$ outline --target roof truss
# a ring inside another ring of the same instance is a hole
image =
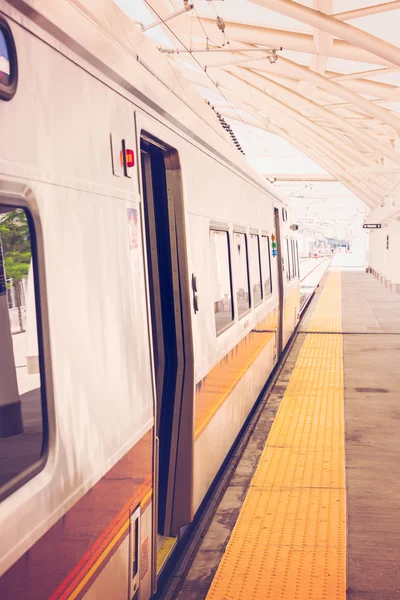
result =
[[[195,19],[192,14],[183,14],[169,23],[165,30],[177,52],[169,50],[173,64],[190,80],[203,89],[220,89],[225,97],[219,112],[229,118],[238,119],[282,137],[326,170],[327,177],[342,182],[371,208],[381,205],[383,199],[397,187],[400,170],[400,120],[397,112],[400,108],[400,48],[351,24],[353,19],[391,12],[400,9],[400,0],[352,9],[334,14],[335,0],[313,0],[312,9],[292,0],[250,0],[253,4],[298,22],[299,27],[291,30],[263,25],[258,22],[242,22],[225,19],[225,37],[222,41],[214,19],[194,1],[197,10]],[[179,0],[146,0],[163,18],[182,7]],[[343,73],[329,68],[330,59],[340,59],[348,65]],[[189,52],[183,52],[178,39],[184,43]],[[198,64],[193,71],[193,56]],[[278,53],[278,60],[270,58]],[[274,49],[284,49],[275,53]]]

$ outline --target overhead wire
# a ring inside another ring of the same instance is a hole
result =
[[[258,112],[261,112],[260,104],[257,102],[252,87],[247,80],[242,67],[238,62],[236,55],[234,51],[232,51],[232,55],[235,61],[236,65],[239,69],[242,75],[242,77],[249,91],[253,101],[254,106]],[[230,42],[225,33],[225,36],[227,40],[227,45],[231,46],[230,45]]]
[[[131,38],[128,33],[124,26],[123,22],[121,23],[123,31],[135,55],[137,60],[140,62],[139,56],[132,42]],[[182,83],[182,82],[170,64],[171,70],[177,81],[187,101],[188,102],[189,102],[189,98],[188,97],[185,89]],[[151,9],[150,5],[149,6]]]
[[[213,85],[224,99],[237,116],[244,126],[250,131],[248,125],[244,122],[242,118],[235,108],[217,84],[211,77],[204,68],[198,59],[194,56],[193,51],[188,48],[182,41],[179,37],[151,5],[149,0],[143,0],[154,13],[160,21],[170,32],[183,47],[188,54],[194,59],[197,64],[206,75]]]
[[[238,61],[235,51],[231,49],[232,56],[236,64],[236,66],[240,71],[242,78],[246,85],[252,99],[254,108],[260,113],[262,113],[260,103],[256,100],[254,92],[252,87],[249,83],[242,67]],[[224,29],[222,33],[224,37],[224,42],[221,46],[223,47],[227,45],[230,49],[230,41],[227,36]],[[211,4],[214,10],[217,19],[221,18],[216,8],[213,0],[209,0],[209,4]],[[203,30],[206,37],[207,35],[206,31],[196,10],[196,15]],[[249,132],[252,133],[250,129],[248,128]]]
[[[252,88],[248,82],[245,76],[242,68],[240,64],[238,63],[236,55],[234,50],[231,50],[232,55],[236,63],[236,65],[239,69],[242,75],[242,77],[246,84],[248,88],[254,103],[255,108],[259,107],[258,109],[260,113],[260,105],[256,102],[254,94]],[[223,34],[225,42],[222,46],[228,45],[230,48],[230,41],[227,36],[224,29]],[[213,1],[211,0],[210,3],[213,7],[217,19],[220,17]],[[199,20],[204,32],[206,33],[202,23],[200,19]],[[197,11],[196,14],[198,17]]]
[[[254,103],[254,107],[261,113],[260,104],[256,101],[252,87],[247,80],[245,75],[241,66],[238,62],[236,54],[234,50],[232,50],[232,55],[236,63],[236,65],[239,69],[242,75],[242,77],[246,84],[248,88]],[[217,18],[219,17],[218,12],[216,8],[213,0],[210,0],[210,4],[212,5]],[[224,30],[223,34],[226,41],[226,45],[230,46],[230,42]]]
[[[196,16],[199,23],[203,31],[206,38],[206,43],[208,48],[208,41],[210,41],[216,48],[220,48],[221,46],[213,41],[208,35],[200,18],[195,7],[193,7],[193,11]]]
[[[231,50],[232,56],[236,64],[239,69],[243,79],[247,87],[253,101],[254,108],[260,112],[261,112],[260,106],[257,102],[255,98],[253,90],[246,78],[246,77],[241,66],[238,62],[235,51]],[[224,28],[222,31],[224,42],[221,47],[228,45],[230,49],[230,41],[227,36]],[[202,28],[206,38],[209,37],[198,14],[196,10],[196,15]],[[211,4],[214,10],[216,16],[217,22],[220,17],[213,1],[214,0],[210,0],[210,4]],[[248,128],[251,135],[252,131]]]

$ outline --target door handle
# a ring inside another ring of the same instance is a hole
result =
[[[199,304],[197,290],[197,278],[195,274],[196,273],[192,273],[191,283],[192,283],[193,303],[193,307],[195,315],[199,310]]]

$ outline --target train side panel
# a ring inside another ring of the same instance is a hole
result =
[[[0,504],[0,572],[0,597],[5,598],[45,598],[86,593],[100,572],[111,575],[117,562],[125,575],[113,596],[126,599],[128,577],[130,513],[141,506],[142,522],[140,545],[148,556],[147,563],[142,565],[143,586],[150,590],[152,533],[151,510],[153,451],[153,394],[141,230],[137,172],[131,178],[115,177],[112,170],[110,134],[135,141],[133,105],[26,30],[11,22],[18,51],[19,67],[19,87],[13,101],[1,104],[0,125],[2,131],[1,182],[2,203],[19,188],[21,196],[30,195],[37,205],[43,237],[54,388],[55,426],[51,428],[49,455],[44,469]],[[137,217],[137,240],[131,243],[129,218],[132,213]],[[106,585],[103,597],[108,597]]]
[[[42,472],[0,503],[0,597],[58,598],[71,597],[126,599],[132,554],[131,535],[136,535],[132,517],[139,508],[139,562],[140,600],[150,598],[153,560],[156,552],[152,514],[154,447],[154,392],[141,189],[138,164],[140,130],[146,124],[154,135],[172,145],[179,154],[186,219],[189,278],[196,275],[199,311],[192,310],[193,344],[195,357],[194,424],[195,453],[193,514],[198,508],[276,362],[279,310],[284,311],[284,340],[285,344],[298,320],[298,281],[285,281],[281,307],[278,292],[279,259],[270,252],[272,291],[239,318],[239,261],[234,234],[261,238],[275,235],[274,206],[281,207],[277,199],[221,160],[154,115],[144,114],[143,105],[129,100],[125,89],[119,93],[63,55],[63,47],[54,48],[11,21],[19,58],[19,87],[14,100],[1,104],[0,123],[3,138],[0,172],[1,202],[18,187],[22,197],[28,188],[37,205],[43,233],[51,352],[53,365],[55,424],[51,429],[49,457]],[[217,225],[229,235],[231,256],[233,323],[218,336],[216,330],[210,230]],[[126,174],[118,163],[123,140],[136,154],[136,165]],[[282,237],[292,235],[285,224]],[[252,299],[255,281],[250,281]]]

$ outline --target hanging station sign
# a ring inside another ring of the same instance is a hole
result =
[[[363,228],[368,229],[379,229],[381,228],[381,224],[371,224],[367,223],[369,224],[363,224]]]

